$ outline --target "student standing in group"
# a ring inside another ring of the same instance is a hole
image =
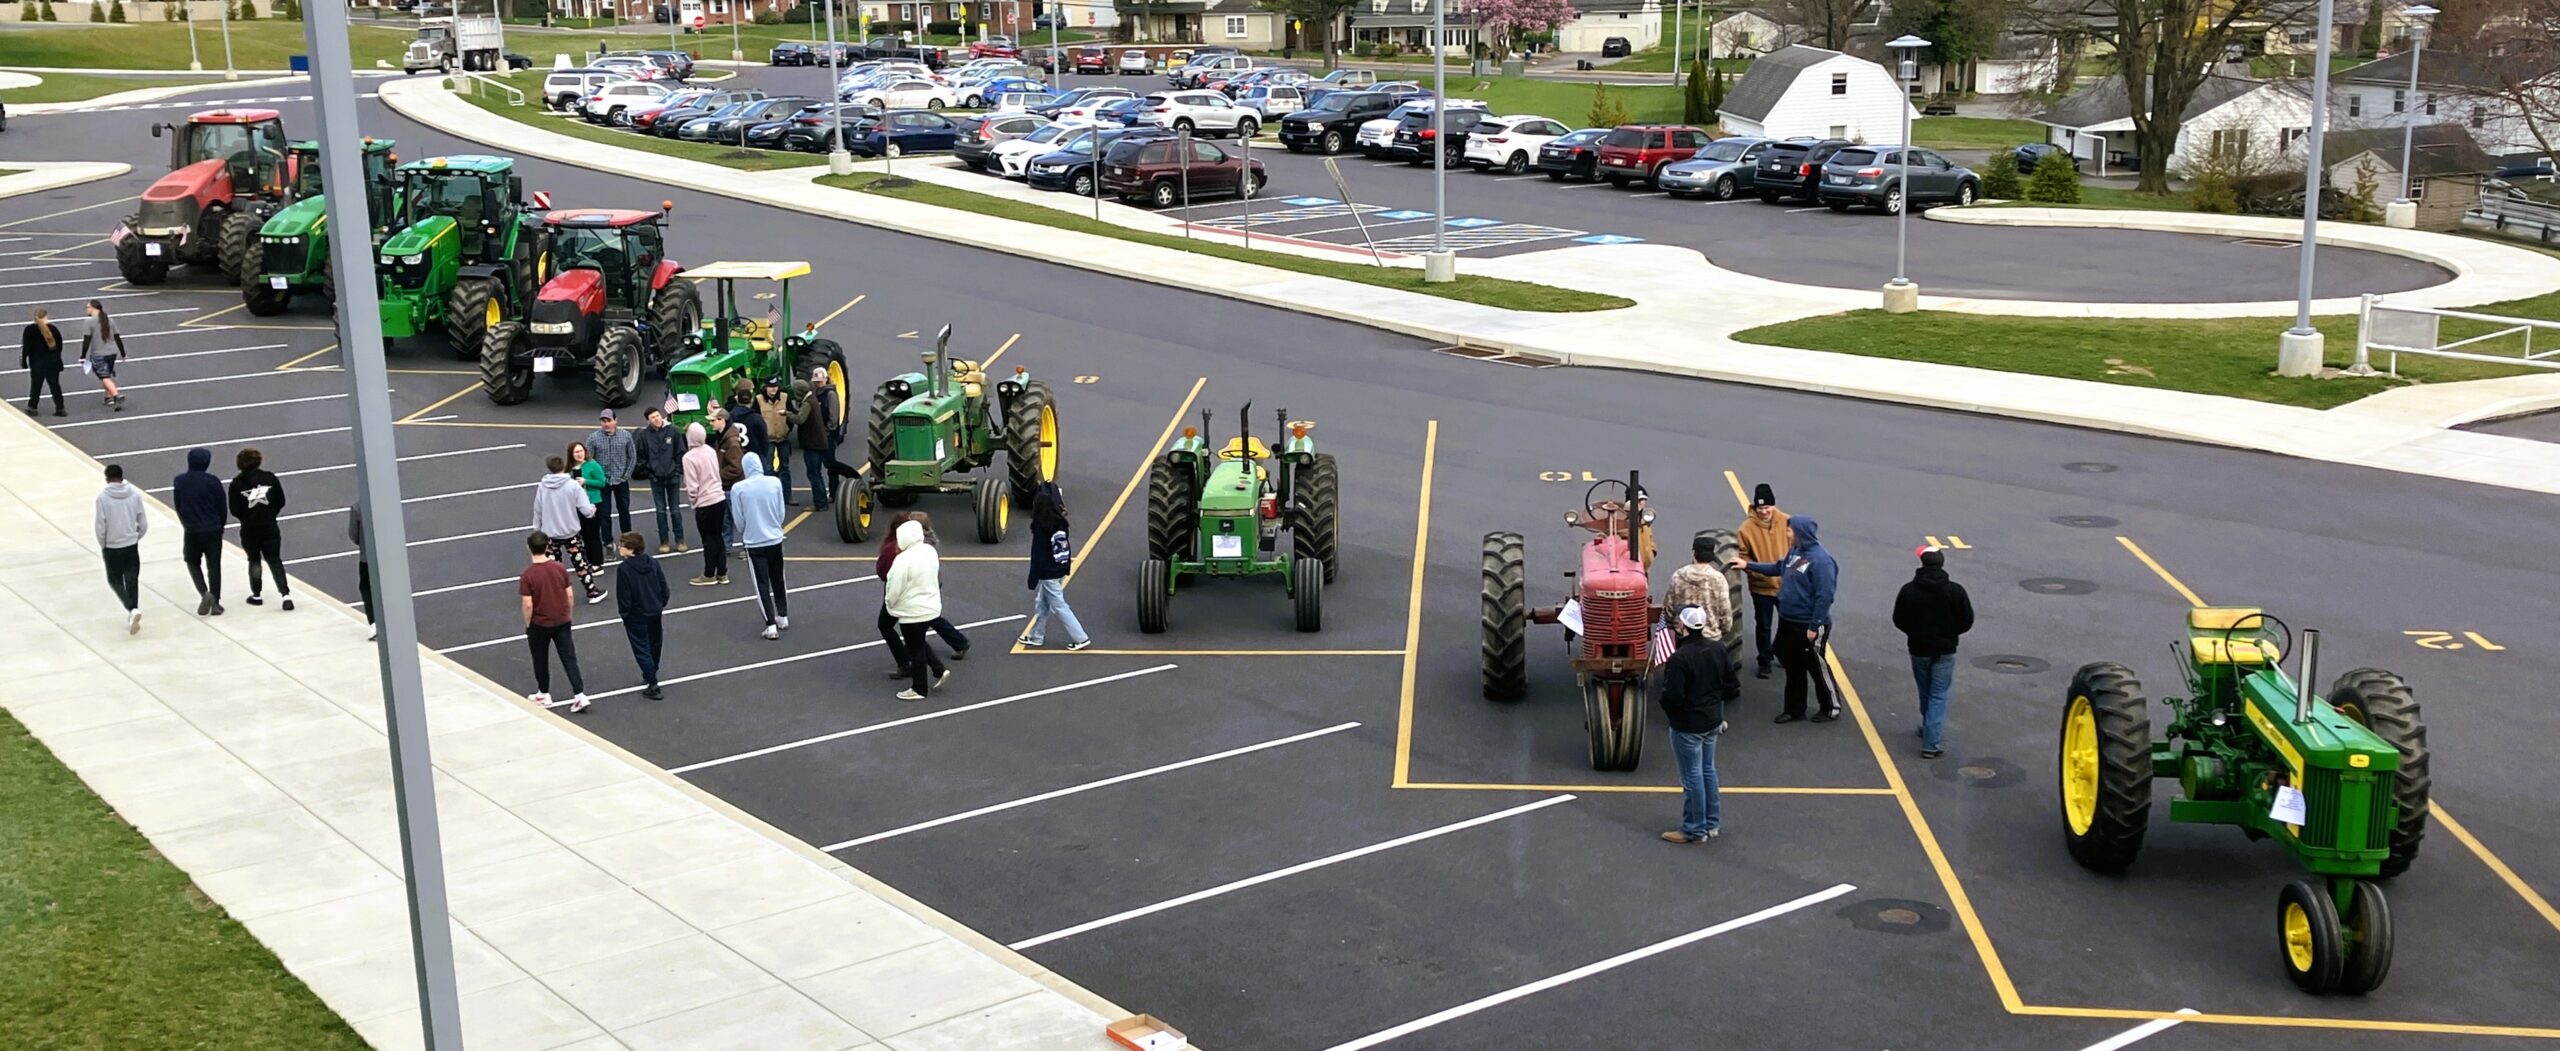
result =
[[[38,308],[33,311],[31,323],[22,330],[21,367],[28,371],[30,384],[25,411],[31,416],[37,413],[40,393],[50,388],[54,407],[53,417],[66,417],[60,377],[64,364],[60,331],[49,322],[47,310]]]
[[[733,384],[731,400],[727,407],[730,424],[741,429],[744,454],[764,457],[770,454],[770,437],[763,415],[758,407],[754,388],[743,378]]]
[[[709,586],[727,583],[726,546],[724,540],[727,493],[721,482],[721,465],[718,453],[701,423],[687,425],[686,434],[688,448],[680,462],[681,478],[687,502],[694,508],[697,532],[703,541],[703,572],[687,582],[692,586]]]
[[[1035,596],[1029,623],[1018,642],[1032,648],[1044,645],[1046,623],[1053,618],[1068,638],[1067,650],[1083,650],[1092,643],[1068,603],[1062,586],[1073,565],[1067,515],[1062,490],[1055,482],[1043,482],[1035,494],[1032,519],[1029,585]]]
[[[351,504],[348,509],[347,537],[355,548],[357,583],[368,626],[368,641],[378,638],[378,614],[373,592],[370,571],[370,548],[360,504],[361,497],[358,504]],[[214,612],[220,613],[218,604]]]
[[[681,553],[687,550],[683,510],[685,482],[679,460],[689,449],[685,436],[669,426],[664,408],[653,407],[646,412],[646,424],[634,437],[634,458],[633,477],[648,481],[653,511],[658,554]]]
[[[618,538],[621,555],[616,572],[618,610],[638,668],[645,684],[642,695],[653,700],[662,698],[657,674],[663,649],[662,615],[669,599],[669,587],[661,569],[645,549],[645,541],[638,532],[625,532]]]
[[[744,478],[743,461],[750,455],[745,428],[723,409],[713,415],[718,452],[719,480],[725,493]],[[727,546],[734,551],[739,546],[733,505],[724,505],[723,531]]]
[[[138,606],[140,562],[138,546],[148,527],[143,495],[125,481],[121,465],[111,464],[104,468],[105,485],[94,501],[94,530],[101,549],[105,572],[112,591],[127,612],[127,634],[138,634],[140,618]]]
[[[951,659],[955,661],[965,661],[971,647],[970,639],[946,616],[938,614],[928,625],[929,629],[943,640],[951,650]],[[917,524],[922,529],[925,543],[934,547],[938,556],[939,544],[938,535],[932,524],[929,512],[920,509],[909,512],[909,519]]]
[[[831,505],[833,480],[826,467],[836,456],[837,434],[843,420],[841,402],[824,367],[811,370],[802,414],[796,427],[795,441],[800,451],[811,495],[811,507],[823,511]]]
[[[261,450],[243,447],[235,456],[237,472],[227,488],[231,515],[240,525],[240,540],[247,554],[249,584],[248,605],[263,605],[262,564],[272,571],[284,612],[295,608],[281,554],[281,534],[276,521],[286,505],[286,494],[278,476],[264,469]]]
[[[573,442],[565,449],[570,470],[577,478],[585,495],[596,511],[583,520],[579,540],[580,557],[584,564],[601,571],[607,558],[603,537],[611,530],[611,516],[606,502],[607,474],[602,465],[594,459],[592,451],[582,442]]]
[[[931,622],[942,616],[938,553],[925,539],[924,524],[912,519],[898,525],[894,536],[900,550],[885,581],[885,607],[898,622],[911,673],[911,686],[895,695],[902,701],[921,701],[928,697],[932,689],[946,682],[951,672],[939,660],[927,636]]]
[[[778,479],[764,472],[761,457],[749,456],[743,464],[745,478],[730,492],[730,506],[746,553],[748,565],[764,621],[763,638],[776,641],[789,626],[788,600],[784,576],[783,542],[784,492]]]
[[[1738,627],[1737,612],[1733,606],[1728,568],[1715,561],[1715,546],[1711,538],[1702,535],[1692,539],[1693,562],[1677,569],[1661,600],[1666,628],[1673,627],[1677,612],[1684,607],[1696,607],[1705,615],[1705,625],[1700,630],[1710,642],[1720,642]]]
[[[602,409],[599,415],[599,426],[585,439],[589,454],[602,468],[605,477],[600,504],[611,509],[613,516],[598,515],[607,522],[605,528],[617,533],[631,531],[631,484],[637,456],[633,435],[620,429],[612,409]]]
[[[797,505],[792,496],[789,470],[795,451],[795,418],[800,402],[785,389],[783,377],[769,374],[763,381],[762,392],[756,399],[756,408],[771,447],[768,468],[782,487],[786,506]]]
[[[1806,718],[1806,693],[1809,684],[1818,703],[1811,720],[1818,723],[1836,720],[1842,711],[1825,656],[1832,625],[1831,610],[1837,583],[1837,566],[1830,553],[1818,541],[1818,522],[1805,515],[1790,519],[1791,545],[1782,561],[1750,563],[1737,560],[1736,565],[1749,571],[1782,578],[1778,597],[1777,656],[1786,671],[1785,708],[1773,721],[1786,724]]]
[[[566,457],[555,455],[546,459],[546,473],[537,484],[534,496],[532,527],[552,542],[546,546],[546,560],[566,556],[572,563],[590,604],[602,600],[603,594],[593,583],[594,567],[576,556],[580,538],[596,511],[582,484],[570,473]]]
[[[539,707],[551,706],[549,654],[555,647],[573,695],[567,706],[571,713],[583,712],[591,703],[583,691],[583,680],[575,651],[572,621],[576,596],[568,573],[550,555],[555,540],[538,530],[525,538],[531,559],[519,579],[520,604],[537,687],[527,698]]]
[[[1916,732],[1922,740],[1921,758],[1934,760],[1942,755],[1946,709],[1950,697],[1959,637],[1973,627],[1974,615],[1966,590],[1945,573],[1943,549],[1927,545],[1916,551],[1921,565],[1898,593],[1893,612],[1893,624],[1906,635],[1922,720]]]
[[[1738,530],[1737,537],[1741,557],[1748,562],[1768,563],[1782,559],[1791,543],[1789,515],[1777,506],[1772,487],[1764,482],[1756,486],[1748,514]],[[1773,646],[1780,582],[1775,576],[1749,572],[1746,579],[1752,599],[1755,639],[1756,677],[1770,678],[1775,653]]]
[[[1678,638],[1671,658],[1662,666],[1659,702],[1665,712],[1683,790],[1683,811],[1680,829],[1660,833],[1661,840],[1678,844],[1703,843],[1720,837],[1720,793],[1714,758],[1717,741],[1726,726],[1723,706],[1738,694],[1738,686],[1719,636],[1711,635],[1708,613],[1696,605],[1678,607],[1673,617]]]
[[[188,470],[174,477],[171,496],[182,527],[182,553],[190,578],[200,596],[197,616],[221,615],[222,536],[228,519],[228,502],[222,481],[210,472],[211,450],[200,447],[187,452]]]
[[[83,337],[81,351],[89,372],[100,384],[106,405],[120,412],[125,401],[115,380],[118,363],[127,356],[124,343],[100,301],[92,300],[87,303],[88,328]]]

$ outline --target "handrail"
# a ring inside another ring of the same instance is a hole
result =
[[[506,83],[491,78],[484,74],[473,72],[459,74],[465,79],[473,83],[473,95],[481,94],[479,85],[494,86],[510,95],[511,105],[522,107],[527,104],[527,96],[521,91]]]

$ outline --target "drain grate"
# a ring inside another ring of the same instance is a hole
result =
[[[2231,243],[2245,246],[2290,249],[2299,248],[2299,241],[2264,238],[2242,238],[2233,240]]]
[[[1552,368],[1565,364],[1561,359],[1531,354],[1503,351],[1491,348],[1463,346],[1443,346],[1433,348],[1435,353],[1526,368],[1539,369]]]

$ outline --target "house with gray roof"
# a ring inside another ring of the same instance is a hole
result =
[[[1799,44],[1782,48],[1752,62],[1716,111],[1724,134],[1787,138],[1800,136],[1847,139],[1860,142],[1890,143],[1899,138],[1906,114],[1915,115],[1906,94],[1884,67],[1863,58]]]
[[[2169,172],[2184,176],[2210,157],[2220,156],[2245,171],[2282,165],[2296,139],[2307,132],[2310,110],[2307,88],[2299,81],[2260,81],[2227,71],[2209,76],[2194,92],[2182,113],[2179,135],[2167,163]],[[2121,76],[2099,78],[2030,119],[2049,128],[2048,141],[2069,151],[2083,171],[2101,174],[2140,166],[2134,139],[2134,111]]]

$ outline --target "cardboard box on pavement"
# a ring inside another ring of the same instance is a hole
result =
[[[1110,1023],[1105,1032],[1116,1042],[1135,1051],[1180,1051],[1190,1047],[1186,1035],[1151,1015],[1141,1014]]]

